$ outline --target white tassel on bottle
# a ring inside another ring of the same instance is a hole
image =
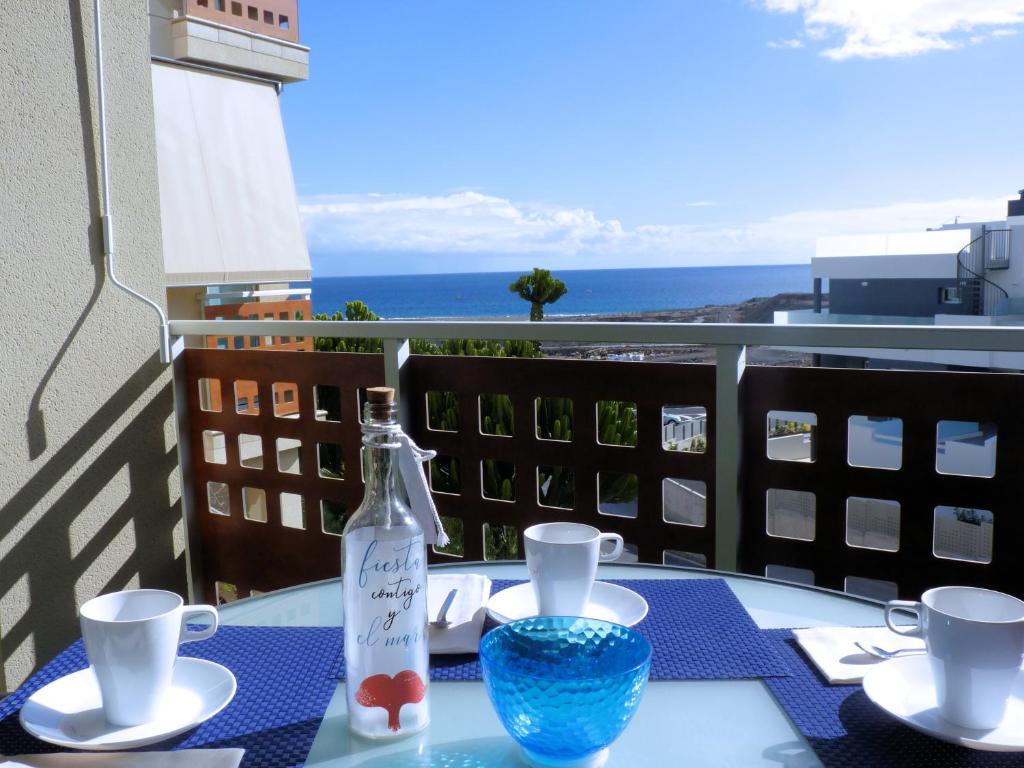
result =
[[[412,511],[419,521],[423,529],[425,543],[443,548],[449,544],[449,538],[445,532],[430,491],[423,464],[436,456],[436,451],[420,449],[407,434],[402,433],[399,437],[399,470],[407,491]]]

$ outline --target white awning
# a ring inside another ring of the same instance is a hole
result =
[[[166,285],[308,281],[312,271],[298,207],[277,93],[273,85],[171,65],[152,63],[152,73]]]

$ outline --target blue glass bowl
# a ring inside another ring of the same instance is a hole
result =
[[[632,719],[647,683],[652,647],[640,633],[623,626],[595,619],[544,616],[512,622],[490,631],[481,639],[480,656],[486,690],[503,725],[522,748],[529,763],[547,766],[594,766],[605,762],[607,749]]]

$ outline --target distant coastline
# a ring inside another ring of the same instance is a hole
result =
[[[582,317],[563,317],[546,319],[545,322],[581,320],[592,322],[661,322],[684,323],[772,323],[775,311],[813,309],[813,293],[782,293],[774,296],[753,298],[740,302],[722,305],[710,305],[694,308],[661,310]],[[642,351],[646,360],[669,362],[713,363],[715,356],[714,348],[692,345],[645,345],[633,346],[580,343],[545,343],[542,348],[548,356],[584,359],[602,359],[609,355],[630,351]],[[789,352],[763,347],[756,347],[748,349],[748,363],[801,366],[810,364],[810,356],[802,353]]]
[[[592,319],[627,314],[697,310],[709,305],[718,307],[743,303],[752,297],[804,292],[811,289],[810,265],[744,266],[552,271],[569,286],[567,295],[545,308],[548,319]],[[330,314],[343,309],[346,301],[360,300],[381,317],[392,319],[484,318],[510,320],[527,317],[528,305],[507,289],[519,272],[387,276],[383,277],[315,277],[311,283],[314,312]]]

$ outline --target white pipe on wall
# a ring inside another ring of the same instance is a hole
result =
[[[94,25],[95,37],[96,71],[100,151],[102,213],[101,217],[103,245],[107,277],[114,286],[148,305],[157,313],[160,325],[160,359],[163,364],[171,363],[171,347],[168,320],[166,314],[160,305],[122,282],[117,277],[114,268],[115,264],[112,209],[109,185],[109,167],[107,142],[103,56],[101,0],[94,0],[95,21]]]

